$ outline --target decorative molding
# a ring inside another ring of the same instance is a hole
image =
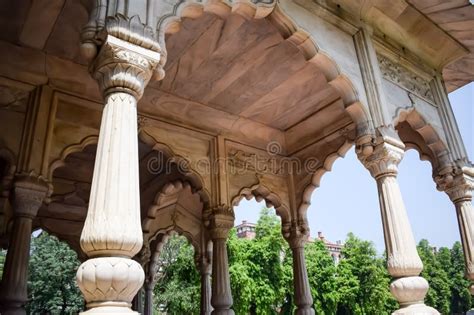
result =
[[[223,239],[227,239],[229,231],[234,225],[235,216],[232,207],[225,205],[220,205],[212,208],[212,213],[210,217],[210,225],[209,229],[211,238],[213,240]]]
[[[307,243],[310,236],[310,231],[308,223],[305,219],[301,221],[293,221],[289,224],[282,224],[282,232],[283,236],[288,242],[291,249],[302,248]]]
[[[229,172],[238,172],[247,171],[257,173],[255,174],[267,173],[275,175],[284,175],[284,169],[276,157],[264,157],[255,153],[249,153],[241,150],[235,149],[228,152],[228,165],[232,168]]]
[[[114,36],[108,35],[106,40],[91,67],[94,78],[98,81],[100,88],[105,96],[112,93],[123,92],[131,94],[138,100],[143,95],[144,89],[151,77],[154,69],[156,68],[160,59],[160,54],[156,52],[135,45]]]
[[[28,99],[30,92],[22,89],[1,84],[0,85],[0,109],[15,110],[13,111],[25,112]]]
[[[377,54],[377,57],[382,75],[387,80],[394,83],[399,86],[410,91],[414,94],[429,101],[432,104],[434,104],[434,98],[429,82],[417,75],[401,65],[394,62],[388,58],[380,54]]]

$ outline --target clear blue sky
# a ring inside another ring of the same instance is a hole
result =
[[[312,236],[317,235],[317,231],[322,231],[326,238],[333,241],[345,239],[348,232],[352,232],[361,238],[372,241],[381,254],[384,249],[383,235],[379,209],[376,185],[373,179],[358,160],[352,148],[344,158],[336,161],[331,172],[325,174],[322,180],[321,185],[313,194],[310,207],[308,211],[308,217]],[[437,191],[431,175],[432,171],[430,163],[420,160],[417,152],[409,149],[399,167],[399,182],[416,241],[425,238],[436,247],[450,246],[459,239],[459,234],[454,207],[445,193]],[[474,159],[474,137],[473,133],[474,111],[474,82],[450,94],[449,96],[470,160]],[[255,200],[248,201],[244,199],[235,210],[236,214],[236,225],[245,220],[257,222],[259,212],[264,203],[257,204]]]

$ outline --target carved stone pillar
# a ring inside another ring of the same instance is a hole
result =
[[[142,47],[143,41],[138,34],[133,33],[140,25],[132,25],[126,20],[122,23],[119,16],[117,25],[107,25],[108,34],[97,56],[91,66],[91,71],[97,80],[105,98],[105,106],[103,111],[92,183],[89,207],[81,237],[81,247],[89,258],[79,268],[77,275],[78,284],[86,300],[87,314],[118,313],[131,313],[131,300],[142,286],[144,279],[144,273],[141,265],[131,258],[139,252],[143,243],[140,217],[137,127],[137,104],[160,58],[159,51]]]
[[[154,284],[151,284],[147,282],[145,285],[145,293],[144,314],[147,315],[153,315],[153,292]]]
[[[470,176],[462,173],[462,171],[458,170],[458,174],[453,175],[449,174],[437,179],[438,189],[443,190],[447,193],[451,200],[455,205],[457,217],[463,250],[465,261],[465,268],[466,278],[471,282],[470,289],[471,295],[474,295],[474,210],[472,206],[472,192],[474,185],[474,173]],[[471,309],[468,314],[474,314],[474,309]]]
[[[200,270],[201,278],[201,293],[200,310],[201,308],[200,315],[210,315],[212,311],[211,300],[211,294],[212,296],[211,287],[211,278],[212,264],[206,259],[202,259],[199,266]]]
[[[295,315],[314,315],[315,312],[312,306],[313,305],[313,301],[310,288],[305,260],[304,250],[304,246],[308,239],[309,235],[309,229],[306,223],[300,224],[292,224],[288,231],[284,229],[283,235],[289,244],[292,251],[293,261],[293,271],[294,299],[296,307]]]
[[[423,278],[419,276],[423,268],[422,262],[417,252],[416,245],[397,180],[398,165],[404,155],[404,145],[397,139],[391,138],[387,139],[380,139],[372,154],[365,156],[359,155],[359,158],[377,182],[387,256],[388,273],[395,279],[390,286],[390,291],[400,304],[400,309],[392,314],[414,315],[419,314],[439,314],[436,310],[424,304],[424,299],[429,288],[428,282]]]
[[[226,241],[228,237],[228,234],[234,223],[234,215],[232,209],[226,206],[220,206],[213,210],[210,220],[210,235],[213,242],[212,275],[212,291],[211,304],[214,309],[212,312],[213,315],[233,315],[234,312],[231,308],[233,301],[231,292]]]
[[[24,306],[28,299],[27,288],[28,268],[32,227],[33,220],[42,204],[48,189],[46,184],[42,181],[36,178],[30,177],[20,177],[15,180],[13,191],[13,208],[14,214],[9,246],[5,263],[0,294],[1,314],[26,314]]]

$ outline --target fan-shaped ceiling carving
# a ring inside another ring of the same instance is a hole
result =
[[[195,19],[183,18],[179,32],[167,36],[166,43],[168,58],[165,66],[166,76],[161,82],[153,82],[149,85],[162,90],[164,99],[169,99],[169,94],[185,99],[200,103],[218,110],[250,119],[281,130],[287,130],[316,113],[324,111],[326,119],[321,123],[321,127],[340,117],[351,119],[345,114],[343,102],[337,90],[327,83],[327,79],[316,63],[309,62],[300,47],[293,40],[285,39],[270,19],[246,19],[238,14],[231,14],[225,19],[210,13],[206,13]]]

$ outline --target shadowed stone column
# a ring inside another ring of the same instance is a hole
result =
[[[309,236],[309,229],[306,223],[302,224],[293,224],[289,229],[289,231],[284,231],[284,236],[288,243],[292,251],[293,261],[293,271],[294,299],[296,307],[295,315],[312,315],[316,314],[312,306],[313,303],[305,261],[304,248]]]
[[[233,301],[231,292],[227,250],[226,243],[230,229],[233,227],[234,221],[234,215],[232,209],[226,206],[220,206],[213,210],[210,221],[210,235],[213,242],[212,277],[212,291],[211,304],[214,309],[212,312],[213,315],[232,315],[235,313],[231,308]]]
[[[13,209],[14,213],[13,222],[8,250],[5,263],[1,288],[0,295],[1,314],[9,315],[18,314],[26,314],[24,306],[28,300],[27,288],[28,268],[30,249],[30,244],[32,229],[32,223],[46,196],[48,188],[45,182],[36,178],[26,176],[24,177],[18,177],[15,181],[13,191]]]
[[[137,312],[141,314],[143,314],[143,299],[142,297],[143,291],[144,290],[140,289],[134,298],[132,302],[132,309]]]
[[[153,313],[153,293],[154,283],[148,283],[148,281],[145,285],[145,294],[144,313],[146,315],[152,315]]]
[[[470,175],[464,174],[459,169],[457,174],[449,174],[437,179],[438,189],[444,190],[455,205],[457,217],[463,250],[465,261],[465,270],[466,278],[471,282],[470,289],[471,295],[474,295],[474,210],[472,206],[472,192],[474,185],[474,173]],[[474,314],[474,309],[471,309],[467,314]]]
[[[423,278],[419,276],[423,268],[422,262],[417,252],[416,245],[397,180],[398,165],[404,155],[404,145],[396,136],[388,138],[379,138],[372,154],[365,156],[359,155],[359,158],[377,182],[387,256],[387,263],[388,271],[394,279],[390,286],[390,291],[400,304],[400,309],[392,313],[397,315],[434,314],[439,314],[436,310],[424,304],[424,299],[429,288],[428,282]]]
[[[211,278],[212,264],[206,258],[202,258],[200,263],[201,285],[201,299],[200,310],[201,308],[200,315],[210,315],[212,311],[211,300]]]
[[[131,301],[143,284],[144,274],[141,264],[132,259],[140,250],[143,243],[140,216],[137,123],[137,102],[141,97],[145,88],[160,57],[158,50],[147,49],[140,46],[143,42],[135,38],[131,30],[142,27],[140,24],[132,25],[130,21],[125,20],[122,24],[108,26],[110,30],[97,56],[91,66],[91,72],[97,80],[105,98],[105,106],[103,111],[92,183],[89,207],[81,237],[81,247],[89,258],[79,268],[77,274],[78,285],[86,300],[87,314],[120,313],[132,313]],[[129,39],[133,44],[123,39]],[[110,35],[114,32],[117,37]]]

